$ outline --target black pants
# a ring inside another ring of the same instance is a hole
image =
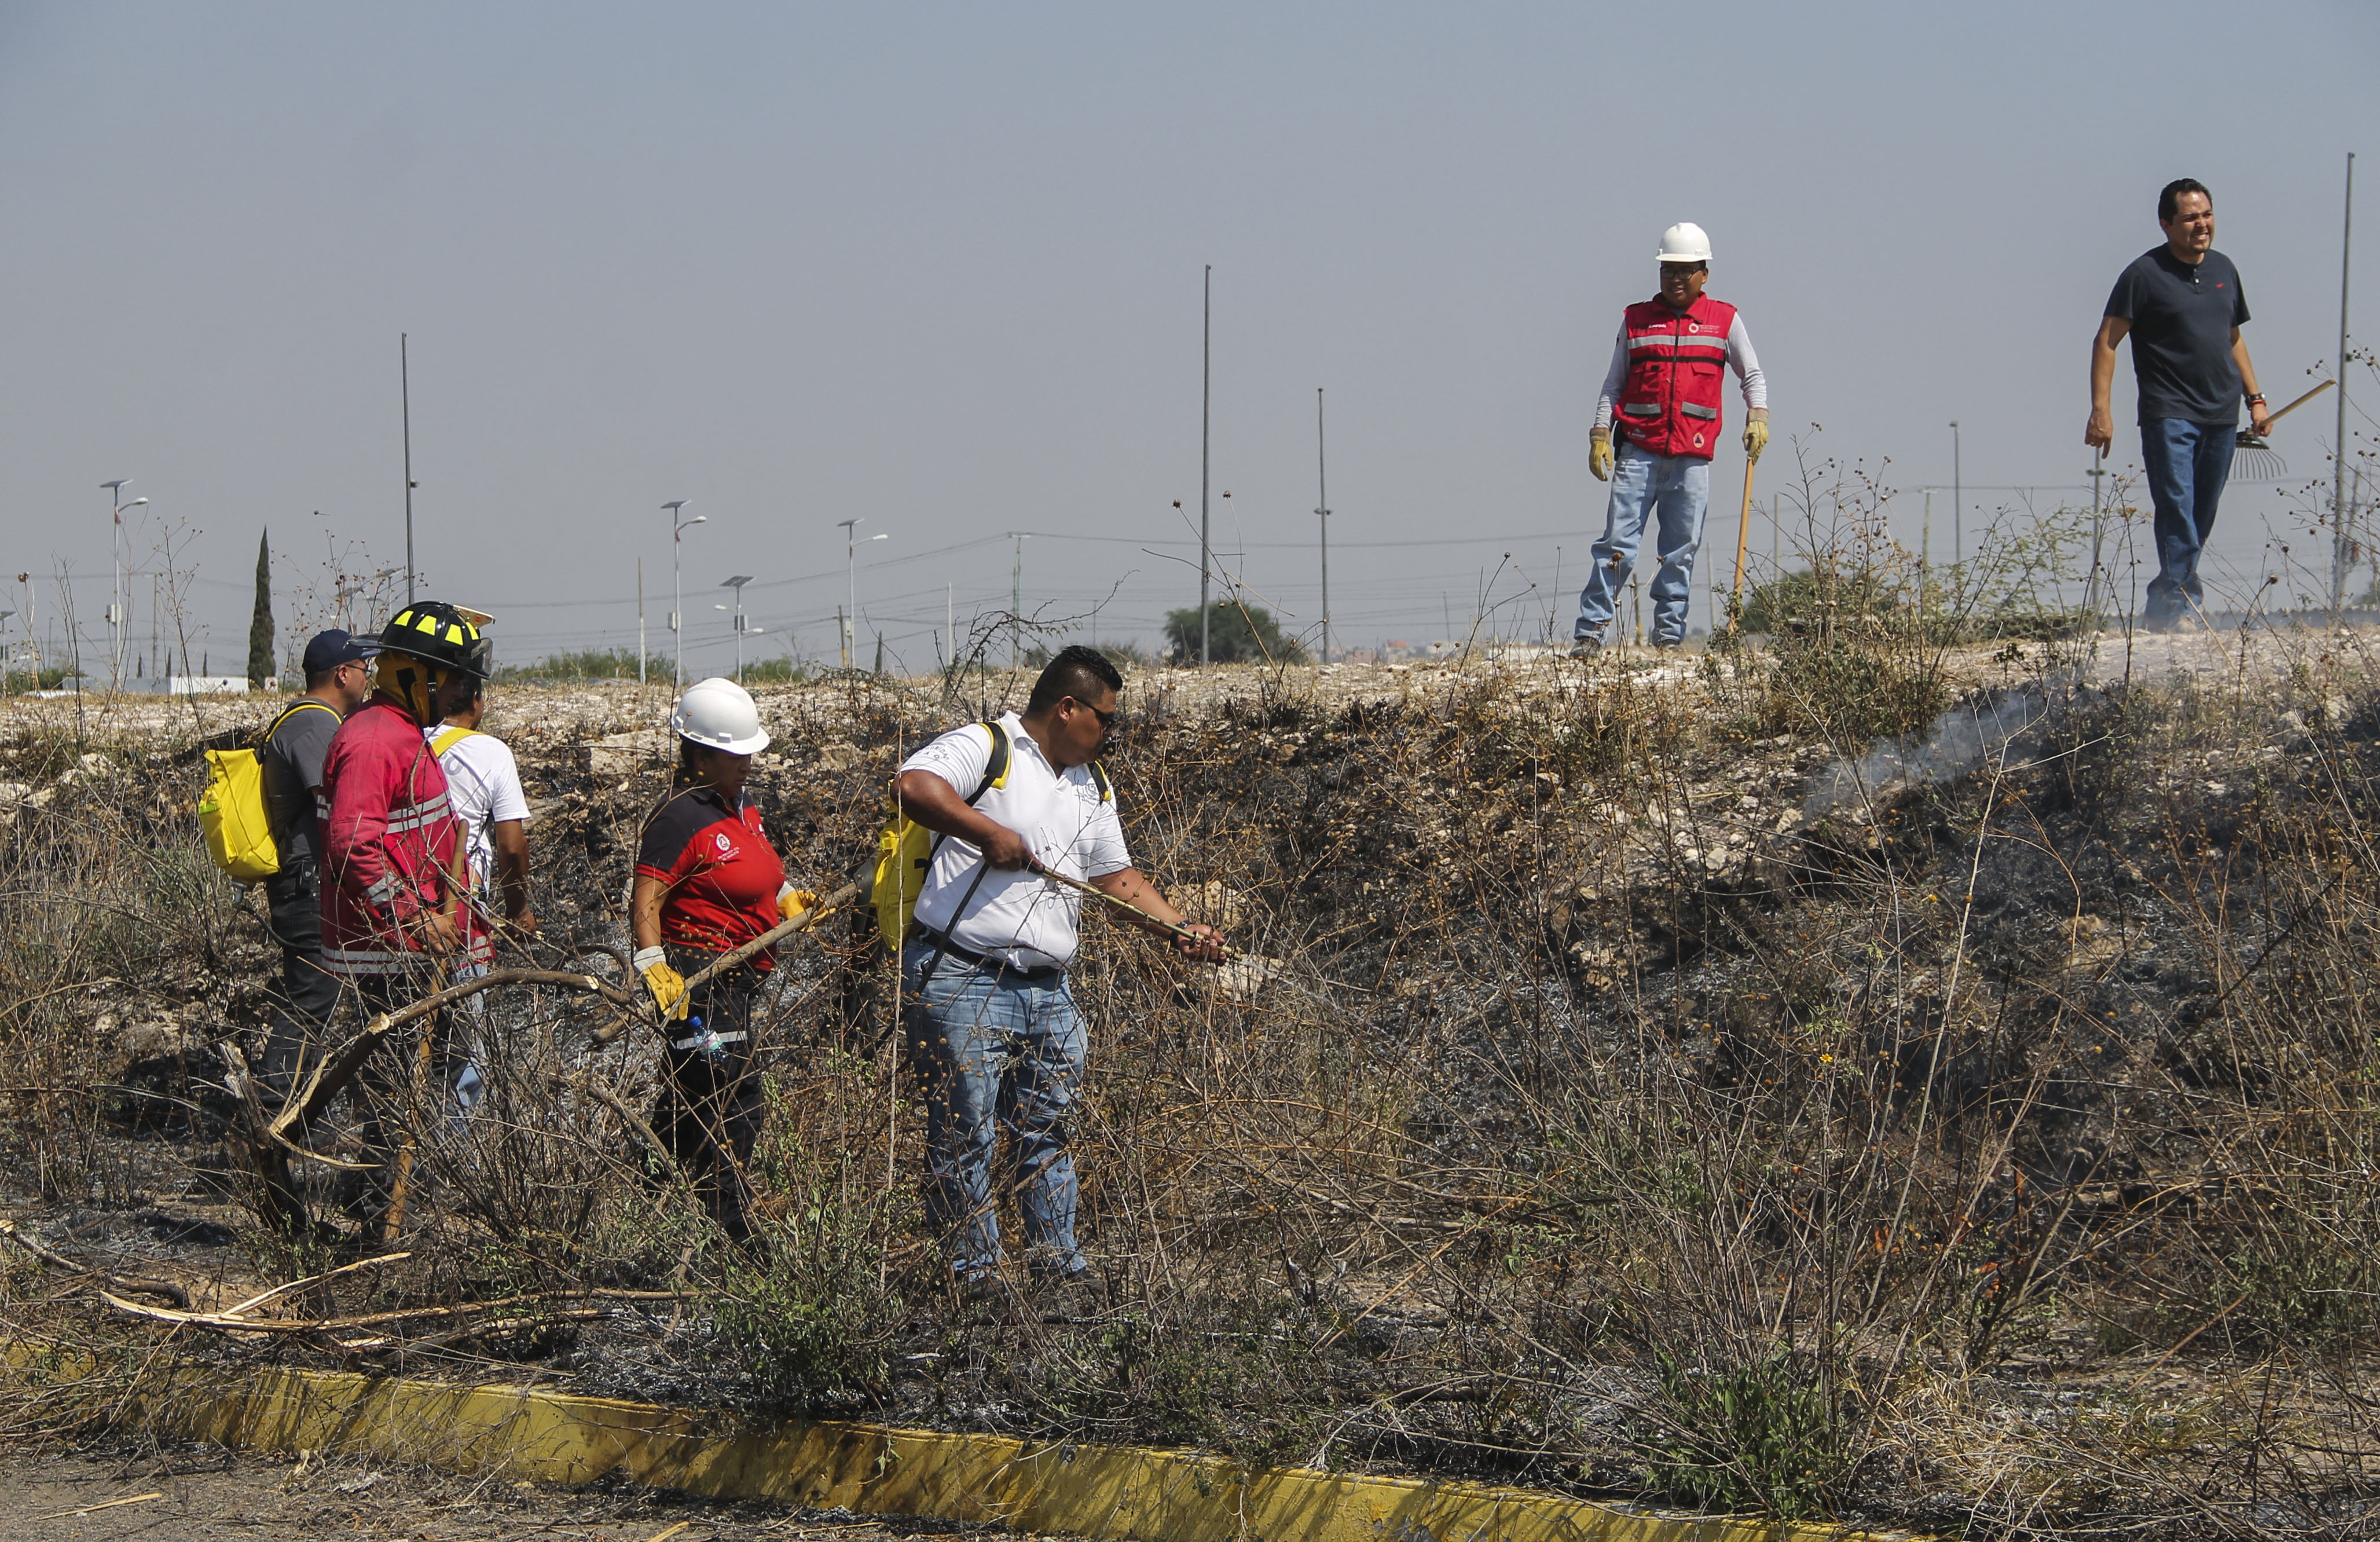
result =
[[[764,1112],[762,1087],[752,1035],[753,1007],[761,978],[757,972],[739,965],[694,989],[686,1018],[663,1025],[665,1081],[650,1121],[689,1181],[705,1209],[730,1237],[740,1241],[749,1235],[750,1164]],[[689,977],[716,956],[669,948],[670,965]],[[726,1038],[726,1043],[679,1047],[707,1032]]]
[[[393,1031],[358,1071],[352,1093],[363,1111],[356,1134],[362,1149],[358,1159],[373,1164],[349,1203],[353,1212],[369,1223],[386,1218],[403,1175],[408,1195],[418,1195],[427,1175],[421,1160],[428,1154],[421,1136],[434,1136],[437,1124],[453,1111],[451,1049],[440,1012]],[[443,985],[443,973],[425,966],[407,975],[356,977],[352,982],[358,1000],[358,1030],[381,1014],[403,1008]],[[418,1213],[408,1198],[408,1212]]]
[[[327,1031],[338,997],[339,980],[323,966],[319,869],[311,855],[294,856],[263,882],[270,932],[282,948],[282,979],[270,999],[269,1029],[258,1078],[266,1114],[276,1114],[301,1078],[304,1068],[329,1049]]]

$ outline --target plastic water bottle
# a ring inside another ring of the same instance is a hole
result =
[[[691,1047],[691,1052],[710,1061],[716,1062],[724,1058],[725,1047],[720,1042],[716,1031],[708,1027],[699,1015],[689,1015],[688,1027],[693,1030],[694,1042]]]

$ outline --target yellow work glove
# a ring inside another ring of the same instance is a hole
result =
[[[1766,408],[1749,409],[1743,435],[1743,444],[1748,459],[1756,462],[1765,448],[1769,436]]]
[[[780,892],[778,899],[778,907],[782,919],[791,921],[819,904],[820,896],[813,892],[789,888]]]
[[[638,950],[633,961],[665,1021],[686,1018],[688,1008],[687,990],[684,978],[664,961],[660,947]]]
[[[1615,459],[1610,431],[1607,429],[1591,431],[1589,463],[1590,473],[1598,480],[1608,481],[1612,474]]]

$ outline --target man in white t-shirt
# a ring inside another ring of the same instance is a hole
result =
[[[540,927],[529,904],[527,826],[530,817],[513,752],[501,740],[479,728],[486,710],[484,676],[473,680],[471,697],[435,728],[424,731],[448,783],[450,804],[465,829],[470,902],[482,917],[492,921],[499,900],[507,924],[531,934]]]
[[[953,1280],[964,1293],[990,1287],[1002,1255],[990,1168],[999,1127],[1006,1127],[1030,1273],[1038,1282],[1097,1286],[1075,1238],[1077,1184],[1068,1135],[1087,1062],[1087,1028],[1064,975],[1075,953],[1081,896],[1027,869],[1027,857],[1128,903],[1148,917],[1144,929],[1169,939],[1185,957],[1220,960],[1221,936],[1207,926],[1183,927],[1183,917],[1131,863],[1110,786],[1094,760],[1115,719],[1122,678],[1109,659],[1089,648],[1068,647],[1040,674],[1024,713],[944,734],[905,761],[896,786],[905,813],[940,836],[902,953],[909,1047],[926,1075],[929,1220],[948,1234]]]
[[[471,678],[469,698],[424,735],[447,781],[449,803],[465,833],[464,853],[468,865],[467,902],[479,917],[478,930],[492,930],[499,898],[508,925],[533,935],[540,926],[528,902],[527,825],[530,817],[513,752],[501,740],[479,728],[486,710],[486,660],[482,658],[480,672]],[[451,1087],[455,1101],[466,1113],[479,1105],[486,1092],[483,1043],[471,1048],[460,1059]],[[466,999],[474,1022],[484,1029],[489,1008],[486,995]],[[485,971],[482,965],[457,969],[458,979]]]

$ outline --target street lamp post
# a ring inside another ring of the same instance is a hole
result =
[[[683,530],[693,525],[707,522],[707,516],[699,516],[687,519],[681,516],[682,508],[688,500],[679,499],[665,503],[662,507],[671,517],[673,525],[674,607],[669,620],[674,639],[674,687],[682,690],[685,683],[683,678],[682,572],[680,554]]]
[[[743,640],[746,629],[746,620],[741,600],[741,592],[743,586],[752,581],[752,576],[739,575],[723,581],[721,587],[727,587],[734,590],[733,623],[736,645],[736,681],[740,686],[743,662]]]
[[[144,505],[150,501],[144,496],[127,503],[121,497],[121,489],[129,479],[117,479],[99,484],[112,494],[112,570],[111,601],[108,614],[112,634],[112,687],[120,689],[125,628],[121,515],[126,508]]]
[[[854,644],[856,622],[856,527],[865,521],[865,516],[836,522],[846,533],[847,589],[847,608],[841,629],[842,667],[848,670],[854,667]],[[889,534],[880,532],[871,537],[871,540],[885,540]]]

